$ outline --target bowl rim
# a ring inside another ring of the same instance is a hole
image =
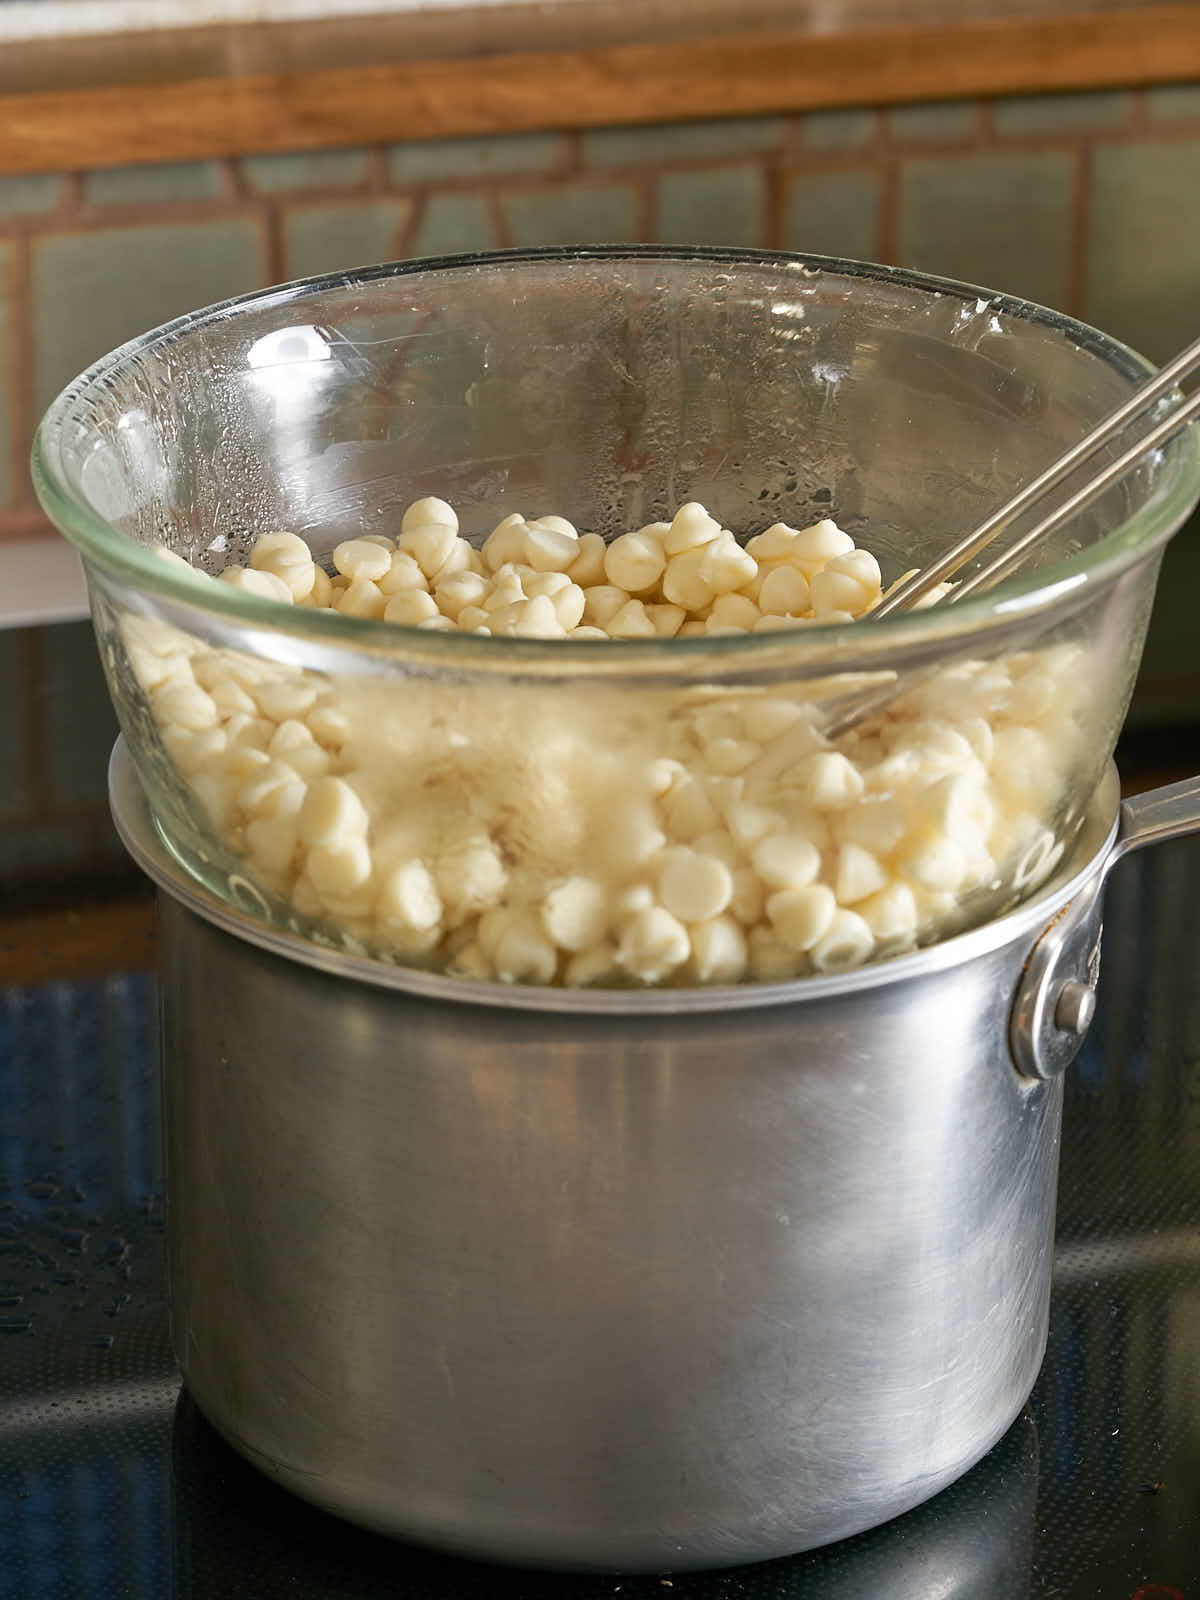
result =
[[[193,574],[115,529],[72,490],[61,468],[61,437],[77,403],[136,356],[245,311],[298,305],[326,291],[390,280],[474,270],[585,261],[770,267],[782,273],[868,279],[976,303],[976,309],[1050,327],[1136,383],[1156,370],[1151,362],[1118,340],[1073,317],[1022,298],[910,269],[817,254],[708,246],[597,245],[503,250],[396,261],[309,277],[235,296],[174,318],[114,348],[71,381],[48,407],[34,435],[30,468],[37,497],[48,517],[90,564],[156,598],[180,621],[205,614],[228,634],[237,623],[311,642],[316,649],[353,647],[369,656],[417,653],[443,666],[562,668],[594,674],[599,663],[593,640],[507,638],[431,630],[284,605]],[[844,670],[869,653],[943,648],[947,638],[1020,623],[1049,610],[1070,612],[1166,542],[1200,499],[1200,428],[1191,428],[1158,453],[1171,459],[1162,481],[1120,526],[1073,556],[1006,581],[955,606],[894,613],[864,629],[861,622],[817,623],[760,634],[652,640],[605,640],[603,677],[645,666],[697,668],[698,659],[719,663],[722,670],[812,660]]]

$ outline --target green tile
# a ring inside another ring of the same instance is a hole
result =
[[[35,175],[0,177],[0,216],[43,212],[55,209],[59,203],[63,181],[60,175]]]
[[[411,214],[412,204],[404,198],[316,207],[298,207],[284,216],[282,225],[285,275],[291,280],[396,259],[400,252],[401,236]]]
[[[486,203],[478,194],[451,192],[432,194],[427,201],[415,234],[409,241],[407,255],[414,257],[446,255],[493,249],[497,243]]]
[[[222,193],[221,170],[215,161],[198,161],[103,169],[87,173],[84,182],[85,199],[88,203],[100,206],[182,202],[217,197]]]
[[[1066,298],[1072,161],[1064,152],[975,153],[974,155],[913,160],[906,164],[902,177],[899,253],[901,264],[1026,297],[1047,304],[1061,306]]]
[[[359,149],[338,149],[334,150],[289,153],[246,157],[241,164],[243,172],[256,190],[268,192],[323,188],[347,188],[362,184],[367,174],[367,151]]]
[[[747,165],[702,171],[667,173],[658,180],[657,239],[670,243],[759,246],[764,242],[766,203],[765,176],[758,166]]]
[[[24,678],[24,641],[28,630],[0,630],[0,821],[28,813],[31,807],[30,770],[26,723],[29,690]]]
[[[566,142],[562,134],[532,133],[410,142],[392,147],[387,158],[392,182],[400,184],[485,176],[495,173],[526,173],[552,170],[565,158]]]
[[[633,241],[637,233],[637,205],[635,192],[631,184],[605,187],[574,186],[534,192],[511,192],[502,198],[503,213],[512,242],[517,245],[542,246],[601,243],[621,243]]]
[[[798,252],[839,255],[862,260],[875,260],[880,180],[875,172],[840,172],[811,175],[795,175],[788,179],[785,190],[782,246]]]
[[[956,142],[968,137],[974,132],[976,124],[976,108],[973,102],[949,101],[913,105],[891,110],[886,114],[890,137],[901,142],[944,143]]]
[[[34,241],[32,320],[35,350],[35,398],[39,414],[61,389],[88,364],[118,344],[177,315],[259,286],[263,280],[259,228],[247,219],[216,219],[208,222],[184,222],[92,229],[82,233],[46,234]]]
[[[40,710],[46,745],[46,767],[52,810],[76,811],[91,807],[103,808],[107,791],[107,761],[117,734],[117,724],[101,669],[90,620],[47,627],[43,630],[44,696]]]
[[[1110,130],[1121,127],[1128,119],[1132,104],[1132,95],[1124,90],[1071,94],[1036,95],[999,100],[992,104],[992,120],[995,131],[1003,135],[1024,135],[1074,131]]]
[[[1200,138],[1162,143],[1145,142],[1098,148],[1093,161],[1085,313],[1089,321],[1121,338],[1157,362],[1166,358],[1195,335],[1197,316],[1197,263],[1200,259],[1200,210],[1196,203],[1200,163]]]
[[[780,142],[783,125],[781,119],[755,117],[604,128],[583,132],[580,141],[581,160],[588,166],[607,167],[689,160],[708,160],[774,149]]]
[[[801,131],[803,143],[807,148],[824,151],[860,149],[873,139],[876,125],[876,113],[871,110],[850,109],[811,113],[801,118]]]
[[[1151,122],[1167,124],[1183,121],[1200,120],[1200,85],[1190,84],[1174,84],[1155,87],[1145,92],[1145,99]]]
[[[0,509],[7,506],[12,502],[18,475],[12,471],[12,416],[9,392],[9,375],[12,369],[11,352],[9,348],[7,306],[9,274],[9,247],[0,240]]]

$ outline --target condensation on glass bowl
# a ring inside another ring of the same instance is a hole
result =
[[[778,518],[796,527],[828,515],[879,556],[887,579],[940,551],[1129,394],[1148,364],[1095,330],[1026,302],[883,267],[751,252],[616,248],[405,263],[307,281],[194,314],[115,352],[66,390],[39,430],[34,475],[46,510],[81,549],[112,694],[159,823],[178,854],[221,895],[240,877],[285,901],[282,917],[310,915],[230,848],[173,764],[120,632],[130,618],[181,632],[204,651],[236,653],[312,679],[344,704],[469,698],[480,721],[569,746],[603,696],[645,720],[673,694],[758,695],[895,673],[896,706],[970,663],[1074,659],[1065,694],[1051,696],[1045,783],[1032,814],[1057,846],[1068,847],[1113,748],[1137,666],[1161,550],[1200,491],[1196,440],[1178,440],[1051,542],[1032,570],[979,600],[871,625],[820,625],[786,636],[604,644],[467,638],[289,609],[178,572],[149,551],[157,542],[213,571],[275,528],[299,533],[323,559],[344,539],[393,532],[410,500],[432,494],[452,501],[473,544],[504,514],[555,512],[608,537],[697,499],[743,537]],[[550,805],[544,783],[499,786],[533,835],[568,811],[578,784],[568,769],[566,806]],[[995,903],[973,902],[968,914],[985,918],[1027,888],[1019,850],[1005,861]],[[356,911],[327,906],[320,921],[361,940]],[[587,757],[601,765],[614,755],[593,717]],[[658,731],[673,737],[677,719],[656,712]],[[460,785],[459,812],[480,791]]]

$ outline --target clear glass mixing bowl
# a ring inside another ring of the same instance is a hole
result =
[[[801,529],[827,516],[879,558],[885,584],[944,548],[1126,396],[1150,368],[1122,345],[1060,314],[975,288],[855,262],[734,251],[618,248],[505,254],[396,264],[292,284],[197,312],[121,347],[64,390],[40,425],[33,459],[38,496],[83,557],[99,648],[117,711],[165,842],[211,890],[296,930],[389,959],[515,982],[630,984],[776,980],[892,956],[994,915],[1041,883],[1072,839],[1115,743],[1135,676],[1162,548],[1200,495],[1200,448],[1190,435],[1158,454],[1039,553],[1035,564],[984,597],[905,615],[733,635],[612,641],[502,637],[404,626],[265,600],[162,559],[163,545],[204,574],[246,560],[260,534],[290,529],[324,561],[347,538],[397,535],[403,508],[422,495],[450,501],[475,547],[503,516],[555,514],[608,539],[698,501],[743,541],[779,521]],[[822,730],[847,696],[883,684],[892,697],[831,741]]]

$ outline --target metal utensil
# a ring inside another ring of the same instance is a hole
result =
[[[908,610],[987,546],[1020,517],[1032,510],[1096,453],[1119,436],[1200,367],[1200,342],[1198,338],[1008,501],[935,560],[895,588],[869,613],[873,621],[900,610]],[[1200,413],[1199,389],[1070,496],[1053,507],[1005,551],[945,596],[948,605],[995,585],[1014,570],[1045,539],[1133,469],[1148,452],[1165,444]]]
[[[1161,402],[1184,379],[1200,368],[1200,343],[1198,338],[971,532],[910,577],[893,587],[869,613],[872,622],[898,611],[911,610],[1016,521],[1039,505],[1090,459]],[[1126,475],[1153,450],[1162,447],[1200,415],[1199,388],[1067,498],[1058,502],[999,555],[945,595],[942,603],[951,605],[997,584],[1019,566],[1034,549]],[[844,695],[829,703],[821,726],[827,738],[838,738],[866,716],[884,707],[901,690],[901,677],[872,690]]]

